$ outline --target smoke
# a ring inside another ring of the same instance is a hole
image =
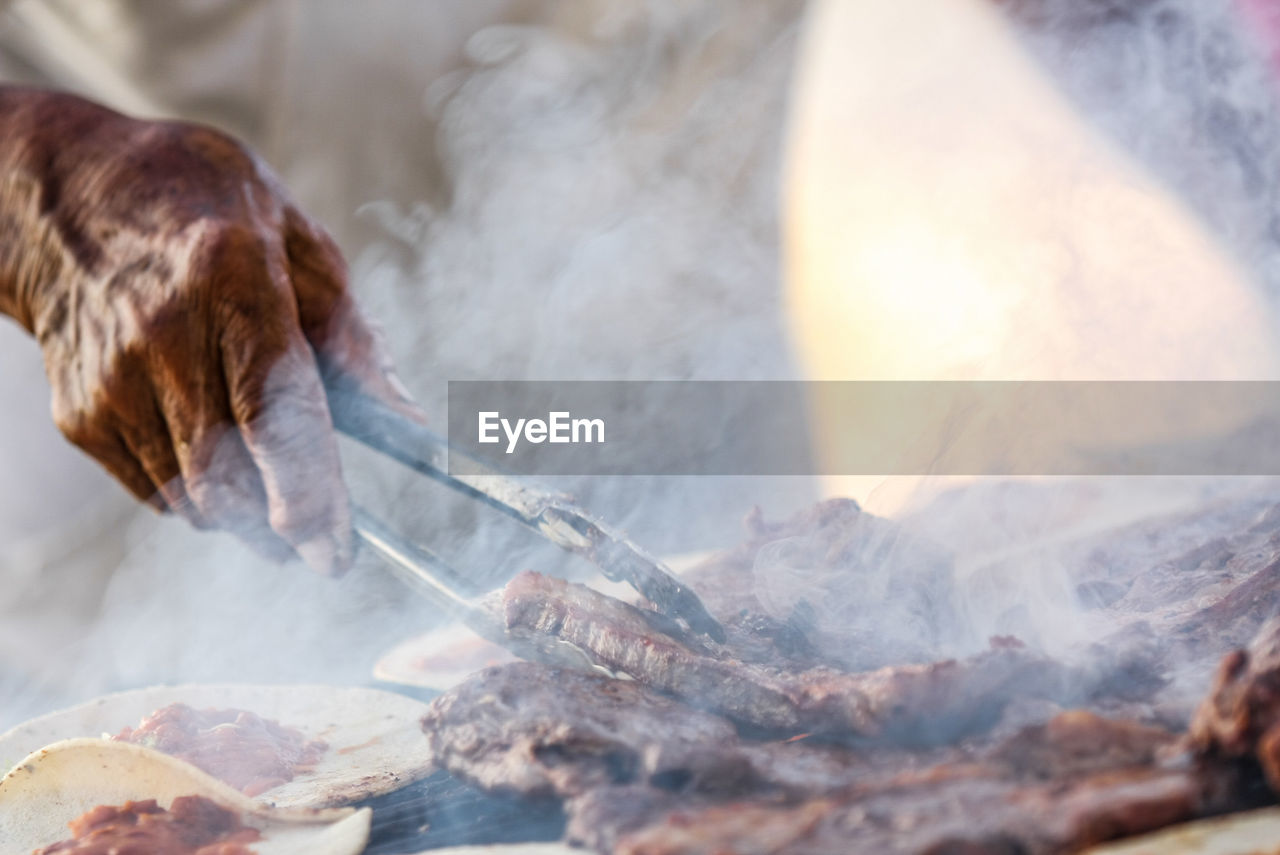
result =
[[[493,27],[477,34],[467,46],[473,66],[434,83],[423,102],[440,126],[437,148],[449,179],[448,208],[401,210],[375,203],[364,210],[400,239],[400,247],[378,246],[355,260],[354,274],[375,317],[412,319],[411,323],[388,323],[388,336],[407,383],[430,412],[443,413],[447,379],[785,379],[797,376],[782,326],[776,201],[787,95],[798,30],[799,2],[734,3],[708,0],[695,3],[651,2],[584,4],[556,26]],[[813,495],[805,482],[635,478],[623,483],[589,479],[553,481],[657,551],[676,551],[720,545],[737,537],[740,517],[752,501],[786,512]],[[510,559],[514,544],[484,536],[466,560],[481,565],[496,552]],[[476,523],[466,506],[450,510],[448,529],[469,531]],[[422,504],[407,501],[398,521],[411,526]],[[370,491],[394,495],[408,487],[383,482]]]
[[[376,203],[366,209],[405,239],[414,259],[407,268],[387,264],[381,248],[355,262],[375,316],[414,318],[414,324],[388,328],[401,363],[422,368],[408,373],[415,392],[437,408],[443,403],[443,379],[625,379],[780,378],[793,376],[780,328],[775,199],[781,129],[799,3],[619,4],[584,34],[536,27],[497,27],[477,33],[467,50],[478,66],[436,82],[425,99],[441,125],[439,146],[451,184],[449,209],[398,214]]]
[[[433,84],[417,105],[436,119],[439,137],[430,143],[449,182],[444,202],[403,208],[373,200],[362,211],[386,236],[352,260],[352,280],[369,314],[383,322],[403,378],[442,425],[447,379],[787,379],[798,373],[783,329],[778,266],[779,164],[801,6],[799,0],[571,3],[552,24],[487,28],[468,44],[469,66]],[[236,680],[366,682],[377,653],[440,620],[368,559],[338,583],[264,563],[229,536],[192,532],[173,519],[136,523],[91,630],[79,643],[50,652],[59,663],[56,681],[32,677],[0,684],[0,701],[22,698],[26,708],[153,682]],[[1031,49],[1086,116],[1186,200],[1273,299],[1280,294],[1276,89],[1227,5],[1176,1],[1012,0],[1004,4]],[[1170,506],[1162,484],[1127,482],[1104,498],[1090,485],[1004,497],[971,488],[904,521],[952,553],[950,581],[940,582],[935,550],[909,547],[873,524],[857,586],[818,568],[801,544],[782,542],[761,552],[754,593],[769,611],[784,620],[806,601],[826,626],[847,627],[851,654],[872,617],[904,648],[943,602],[957,623],[937,645],[939,654],[980,650],[988,634],[1014,634],[1055,653],[1098,637],[1107,629],[1081,605],[1079,542]],[[724,545],[738,538],[737,517],[754,503],[776,518],[810,498],[812,484],[781,479],[586,479],[562,484],[656,551]],[[524,533],[482,523],[474,507],[358,449],[345,448],[351,492],[410,536],[433,545],[467,571],[497,579],[528,565],[560,574],[586,572],[550,552],[530,549]],[[411,150],[369,152],[371,158],[414,158]],[[1204,498],[1205,485],[1187,484],[1187,501]],[[25,711],[15,703],[0,703],[5,720]],[[1039,518],[1008,519],[1040,506]]]
[[[1186,0],[1087,0],[997,0],[1022,35],[1025,44],[1085,117],[1160,179],[1193,210],[1260,285],[1273,306],[1280,293],[1280,159],[1276,154],[1280,138],[1279,83],[1268,61],[1266,35],[1257,16],[1247,14],[1246,2],[1197,3]]]
[[[776,196],[786,99],[801,2],[698,2],[568,3],[543,25],[490,27],[468,44],[469,65],[435,84],[407,109],[430,112],[438,138],[366,154],[402,166],[405,158],[447,175],[446,202],[404,208],[372,200],[361,210],[386,236],[351,259],[352,283],[368,314],[382,322],[403,378],[442,426],[447,378],[713,378],[776,379],[796,376],[780,321]],[[0,687],[4,722],[44,705],[147,683],[232,680],[368,682],[377,654],[444,617],[402,589],[371,557],[338,582],[318,578],[301,567],[268,565],[229,535],[192,531],[176,519],[144,519],[131,525],[119,565],[77,641],[43,654],[29,672]],[[413,539],[429,544],[469,573],[498,580],[525,566],[578,575],[588,571],[511,525],[349,443],[343,451],[352,494]],[[630,479],[623,483],[585,480],[569,484],[589,508],[626,527],[647,547],[661,551],[731,543],[751,502],[784,512],[810,499],[811,484],[783,479]]]
[[[1088,124],[1102,132],[1177,198],[1242,272],[1273,314],[1280,294],[1280,228],[1276,227],[1280,184],[1280,90],[1257,19],[1242,14],[1242,4],[1163,0],[998,0],[1023,43]],[[1010,633],[1058,655],[1105,637],[1133,621],[1153,617],[1120,596],[1125,587],[1116,579],[1145,562],[1154,567],[1223,534],[1209,512],[1219,502],[1253,508],[1275,494],[1275,483],[1257,479],[1098,478],[979,485],[953,490],[905,519],[913,529],[944,544],[956,554],[958,606],[976,642],[986,633]],[[1129,564],[1113,553],[1119,544],[1142,543],[1158,525],[1143,530],[1142,520],[1161,521],[1182,539],[1128,558]],[[1210,350],[1227,351],[1236,333],[1259,319],[1250,317],[1203,332]],[[1085,326],[1070,331],[1088,345],[1112,349],[1114,342],[1096,340],[1108,332]],[[1162,316],[1129,318],[1137,339],[1143,325],[1164,323]],[[1098,544],[1108,544],[1114,564],[1099,567]],[[1254,365],[1235,368],[1265,377],[1272,366]],[[1152,354],[1134,352],[1132,365],[1148,366]],[[1186,308],[1172,303],[1160,309],[1173,319]],[[1276,328],[1270,314],[1260,321],[1264,330]],[[1186,341],[1188,351],[1206,343]],[[1172,354],[1166,364],[1182,364]]]
[[[1274,318],[1258,310],[1275,303],[1280,235],[1274,227],[1278,175],[1276,85],[1256,33],[1231,5],[1171,0],[1028,0],[998,4],[1047,77],[1075,109],[1071,119],[1101,134],[1123,155],[1114,159],[1104,145],[1068,162],[1053,158],[1081,152],[1021,131],[1041,129],[997,113],[1002,101],[961,89],[958,80],[980,79],[981,58],[961,57],[935,25],[931,45],[965,65],[951,79],[934,56],[918,76],[907,59],[889,85],[860,81],[842,120],[865,119],[862,136],[834,122],[814,126],[833,133],[848,149],[820,140],[800,151],[833,156],[848,172],[828,170],[827,177],[858,177],[839,188],[862,205],[813,207],[867,227],[859,233],[839,232],[848,249],[831,268],[867,276],[835,282],[857,306],[899,311],[902,323],[877,330],[877,317],[845,335],[882,337],[840,363],[812,348],[818,369],[886,371],[890,376],[1010,376],[1046,379],[1089,377],[1269,376],[1261,347],[1239,359],[1238,343],[1275,328]],[[947,600],[958,632],[939,641],[938,655],[982,650],[988,636],[1008,634],[1056,655],[1067,655],[1173,605],[1125,598],[1130,573],[1151,570],[1195,543],[1128,556],[1132,563],[1099,568],[1092,546],[1143,540],[1133,527],[1146,518],[1177,529],[1190,541],[1218,537],[1214,528],[1177,515],[1231,495],[1251,503],[1276,487],[1240,480],[1134,478],[968,485],[929,503],[926,492],[902,518],[907,531],[933,538],[954,557],[954,588]],[[1160,239],[1151,233],[1172,210],[1189,227],[1180,232],[1245,275],[1197,280],[1167,260],[1197,253],[1190,244],[1159,253]],[[812,568],[796,565],[794,544],[763,552],[756,568],[757,592],[801,586]],[[884,596],[886,575],[850,583],[884,609],[886,627],[913,626],[909,598]],[[872,4],[902,29],[883,54],[910,47],[914,23],[908,5]],[[968,319],[981,318],[988,287],[1012,298],[1013,309],[994,300],[996,321],[983,336]],[[856,596],[819,577],[814,583],[821,614]],[[1170,580],[1188,600],[1205,595],[1206,574],[1199,589],[1186,580]],[[1052,181],[1025,188],[1021,168]],[[878,247],[876,237],[901,238],[893,223],[910,239]],[[965,114],[976,105],[997,131]],[[1113,260],[1127,256],[1147,264],[1116,268]],[[1111,180],[1116,204],[1096,204],[1104,195]],[[778,599],[780,616],[799,594]],[[1030,235],[1051,251],[1038,258]],[[815,219],[804,224],[817,229],[835,222]],[[991,160],[965,161],[969,149]],[[846,324],[852,313],[825,313]],[[855,295],[864,285],[880,300]],[[1027,194],[1007,193],[999,178]],[[1155,269],[1183,282],[1152,278]],[[991,230],[987,218],[1014,231]],[[861,48],[878,40],[864,33]],[[1061,228],[1035,232],[1044,222]],[[828,342],[841,331],[823,330]],[[1020,217],[1034,224],[1022,233]]]

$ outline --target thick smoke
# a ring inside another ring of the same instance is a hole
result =
[[[448,208],[405,211],[374,203],[365,210],[400,238],[407,264],[389,262],[390,246],[372,250],[357,260],[355,270],[376,317],[414,319],[388,325],[389,337],[410,386],[431,412],[442,413],[446,379],[787,379],[796,375],[782,328],[778,254],[777,195],[788,87],[798,34],[800,2],[586,4],[556,27],[495,27],[475,35],[467,49],[476,66],[436,82],[423,100],[441,126],[438,148],[450,183]],[[619,482],[582,480],[557,483],[655,549],[667,551],[713,546],[737,538],[740,518],[752,501],[788,511],[812,494],[808,484],[775,480],[735,485],[721,481],[636,479]],[[480,548],[466,557],[477,565],[496,552],[490,540],[470,538]],[[400,521],[412,525],[422,504],[408,501]],[[450,528],[469,527],[469,508],[458,508]]]
[[[371,315],[382,320],[406,382],[442,425],[446,379],[784,379],[796,373],[780,320],[777,196],[788,88],[801,10],[798,0],[569,3],[554,26],[507,26],[481,31],[469,44],[470,66],[434,84],[415,108],[432,112],[441,128],[432,145],[449,180],[444,202],[405,209],[372,200],[363,210],[387,238],[352,261],[353,283]],[[148,520],[133,526],[128,549],[83,643],[56,652],[57,683],[32,678],[0,689],[0,724],[46,704],[145,683],[208,680],[366,682],[376,653],[439,620],[368,560],[338,583],[263,563],[230,537],[188,531],[181,522]],[[1004,4],[1030,47],[1088,117],[1185,199],[1273,297],[1280,294],[1280,230],[1274,223],[1279,125],[1272,82],[1229,6],[1189,0],[1011,0]],[[906,522],[953,553],[955,630],[937,654],[978,650],[989,634],[1010,633],[1055,652],[1103,633],[1085,615],[1073,570],[1083,538],[1165,506],[1161,486],[1123,487],[1103,497],[1088,484],[1053,493],[1026,484],[1041,500],[967,492],[942,501]],[[783,481],[633,480],[566,484],[658,551],[723,545],[737,538],[735,518],[755,502],[773,519],[807,500],[812,485]],[[347,467],[355,496],[477,573],[504,573],[531,564],[562,573],[582,570],[526,550],[507,529],[478,528],[474,509],[353,448]],[[858,590],[796,565],[796,543],[766,549],[754,580],[758,598],[781,617],[795,612],[800,584],[845,594],[822,602],[829,623],[854,622],[879,602],[906,609],[905,634],[919,621],[892,573],[914,554],[878,528],[867,554],[878,563]],[[1042,519],[1008,520],[1007,514],[1045,508]],[[403,152],[377,152],[372,158],[402,158]]]
[[[370,315],[382,321],[404,378],[441,427],[447,378],[602,378],[787,378],[795,376],[780,323],[776,197],[786,100],[801,3],[705,1],[567,4],[544,25],[496,27],[480,32],[468,46],[469,63],[405,108],[430,112],[438,122],[438,138],[423,142],[420,168],[447,174],[446,202],[406,209],[370,200],[364,216],[384,231],[385,240],[352,259],[352,283]],[[431,606],[410,596],[370,558],[336,584],[296,566],[267,565],[230,536],[189,531],[181,521],[147,519],[132,525],[125,554],[82,641],[40,658],[50,679],[33,676],[0,690],[1,721],[13,721],[48,704],[152,682],[243,680],[367,683],[376,654],[441,620]],[[507,523],[476,528],[489,515],[355,446],[344,449],[353,496],[477,575],[501,576],[526,566],[582,574],[553,548],[529,550],[529,538]],[[722,544],[737,538],[740,517],[754,501],[775,512],[792,510],[812,496],[808,483],[629,479],[624,483],[571,485],[591,508],[624,525],[656,551]],[[377,150],[369,158],[400,161],[415,152]]]
[[[1265,41],[1241,3],[1200,3],[1193,0],[999,0],[1024,45],[1088,123],[1105,134],[1187,207],[1273,308],[1280,297],[1280,231],[1276,220],[1280,187],[1280,80],[1269,65]],[[1212,537],[1211,524],[1194,524],[1194,513],[1230,495],[1263,502],[1278,489],[1265,479],[1187,479],[1095,478],[1088,481],[983,485],[954,491],[908,518],[914,529],[945,544],[956,553],[961,608],[976,642],[986,633],[1011,633],[1058,653],[1114,632],[1117,614],[1098,611],[1097,591],[1088,580],[1099,571],[1093,546],[1110,538],[1122,543],[1143,519],[1162,519],[1185,528],[1186,548]],[[1230,342],[1233,329],[1211,330],[1217,341]]]
[[[998,0],[1022,35],[1027,47],[1093,125],[1102,130],[1181,198],[1258,281],[1273,304],[1280,296],[1280,113],[1277,107],[1280,84],[1268,62],[1266,42],[1245,2],[1193,2],[1189,0]]]

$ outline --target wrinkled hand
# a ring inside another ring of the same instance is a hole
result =
[[[190,124],[135,121],[71,96],[0,87],[0,307],[35,335],[43,350],[56,423],[68,438],[103,464],[140,499],[183,516],[197,526],[232,530],[266,554],[283,560],[296,552],[321,573],[340,574],[349,564],[352,549],[348,502],[322,380],[353,382],[365,393],[417,414],[391,369],[374,329],[362,318],[347,290],[345,264],[333,241],[291,203],[276,178],[240,144],[215,130]]]

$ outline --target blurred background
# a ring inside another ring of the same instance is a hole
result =
[[[273,166],[302,206],[331,230],[351,264],[352,288],[383,327],[406,383],[441,426],[447,379],[1273,379],[1274,303],[1280,295],[1280,114],[1276,108],[1280,25],[1266,0],[820,0],[432,0],[13,0],[0,4],[0,79],[67,89],[132,114],[209,122],[244,139]],[[367,563],[337,583],[262,563],[229,537],[192,531],[142,510],[52,428],[38,350],[14,324],[2,324],[0,340],[0,726],[60,702],[148,682],[237,679],[366,682],[375,653],[438,619]],[[732,544],[751,505],[775,519],[827,494],[849,494],[883,514],[920,513],[940,485],[877,479],[633,479],[562,484],[656,552],[682,553]],[[345,461],[353,494],[480,574],[541,562],[502,531],[479,527],[472,510],[349,447]],[[958,554],[999,551],[1081,516],[1079,492],[1049,500],[1026,531],[988,527],[1009,508],[951,502],[932,534]],[[1088,493],[1101,525],[1195,502],[1221,485],[1128,483]],[[831,412],[813,401],[814,455],[856,414]]]

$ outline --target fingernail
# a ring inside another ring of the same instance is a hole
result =
[[[330,535],[321,535],[296,546],[296,550],[308,566],[326,577],[337,578],[346,572],[351,563],[350,546],[344,546]]]

